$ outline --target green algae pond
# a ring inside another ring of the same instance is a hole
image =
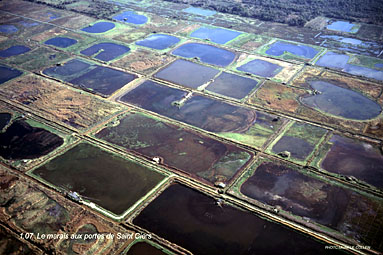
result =
[[[121,214],[134,204],[164,179],[163,175],[155,171],[149,169],[135,162],[125,159],[87,143],[81,143],[33,171],[32,174],[54,185],[59,188],[69,191],[74,191],[85,197],[109,211],[117,215]]]

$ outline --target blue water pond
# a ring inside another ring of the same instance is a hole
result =
[[[44,44],[51,45],[62,48],[66,48],[77,43],[77,41],[73,39],[65,37],[57,37],[50,39],[44,42],[46,43]]]
[[[0,25],[0,32],[2,33],[9,34],[16,33],[18,31],[18,27],[17,29],[14,25],[10,25],[4,24],[2,25]]]
[[[146,16],[142,15],[140,15],[132,11],[126,11],[113,17],[113,19],[125,22],[139,25],[144,24],[148,21],[148,18]]]
[[[28,28],[33,27],[39,25],[39,23],[35,22],[24,21],[20,21],[19,24],[20,24],[24,27]]]
[[[338,68],[343,69],[345,66],[346,68],[347,63],[349,60],[349,56],[344,54],[340,54],[332,52],[328,52],[320,58],[316,63],[316,65],[328,67],[333,68]]]
[[[206,90],[232,98],[241,99],[250,93],[253,89],[257,87],[258,81],[248,78],[226,72],[222,72],[217,78],[215,78],[213,82],[207,86]]]
[[[194,7],[190,7],[182,10],[184,11],[182,12],[187,12],[187,13],[199,15],[209,17],[207,16],[212,16],[217,13],[215,12],[217,11],[210,10],[199,8]]]
[[[194,63],[186,60],[178,59],[163,69],[158,72],[154,75],[155,77],[188,87],[193,88],[197,88],[210,80],[216,76],[220,71],[210,67],[209,67]]]
[[[379,115],[381,111],[380,105],[366,97],[354,91],[340,87],[328,82],[322,81],[310,81],[310,86],[321,93],[302,98],[302,102],[312,108],[317,109],[330,114],[350,119],[365,120],[373,118]]]
[[[80,30],[90,33],[103,33],[112,29],[115,27],[115,24],[111,22],[99,22],[89,26],[82,29]]]
[[[105,96],[109,96],[117,90],[124,86],[126,84],[137,78],[136,75],[124,72],[107,67],[101,66],[97,66],[96,68],[74,79],[69,81],[71,83],[81,88],[86,90],[90,90],[96,92]]]
[[[78,76],[82,73],[88,72],[92,67],[90,64],[78,59],[73,59],[60,66],[51,67],[47,68],[43,71],[44,74],[64,81],[68,81]]]
[[[113,43],[100,43],[92,46],[80,52],[83,54],[87,56],[91,56],[95,55],[94,58],[104,61],[110,61],[121,55],[125,54],[125,53],[130,51],[130,48],[125,46]]]
[[[198,43],[188,43],[181,46],[172,52],[173,54],[179,56],[187,58],[193,58],[197,57],[201,61],[205,63],[221,66],[223,67],[228,65],[234,60],[235,56],[233,52],[223,49],[210,45]]]
[[[245,72],[248,72],[259,76],[266,77],[273,77],[277,74],[283,69],[281,66],[259,59],[255,59],[237,68],[237,70]]]
[[[11,68],[7,66],[0,66],[0,84],[1,84],[19,76],[23,73],[22,72],[16,69]]]
[[[286,52],[288,52],[294,55],[305,58],[312,59],[319,51],[315,49],[312,47],[304,45],[298,45],[278,41],[274,43],[273,43],[266,52],[266,54],[274,56],[281,56]]]
[[[348,64],[344,69],[343,71],[354,75],[359,75],[378,80],[383,80],[383,71],[373,69],[365,67],[353,65]]]
[[[153,34],[143,40],[137,41],[136,44],[142,46],[154,49],[161,50],[168,48],[172,46],[180,41],[180,39],[176,37],[164,34]]]
[[[191,37],[202,39],[207,39],[215,43],[222,44],[224,44],[232,40],[241,34],[240,32],[225,29],[221,28],[213,28],[201,27],[190,34]]]
[[[377,63],[373,66],[376,68],[383,68],[383,63]]]
[[[327,29],[332,30],[344,32],[355,32],[357,31],[353,31],[355,24],[350,23],[346,21],[336,21],[329,25],[327,25]]]
[[[379,80],[383,80],[383,71],[361,66],[354,65],[350,64],[347,63],[349,59],[349,56],[344,54],[340,54],[332,52],[327,52],[326,54],[319,59],[316,63],[316,65],[342,70],[342,71],[355,75],[359,75]]]
[[[55,13],[49,12],[48,12],[44,15],[46,16],[50,19],[48,20],[52,20],[55,19],[60,18],[60,15]]]
[[[17,46],[12,46],[4,50],[1,50],[0,53],[0,57],[6,58],[7,57],[19,55],[27,52],[30,51],[30,48],[27,47],[22,45],[15,45]]]

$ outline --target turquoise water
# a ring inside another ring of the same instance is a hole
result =
[[[111,22],[99,22],[89,26],[82,29],[80,30],[90,33],[103,33],[112,29],[115,27],[115,24]]]
[[[138,45],[154,49],[161,50],[168,48],[172,46],[180,41],[180,39],[176,37],[164,34],[153,34],[143,40],[138,41],[134,44]]]
[[[187,58],[193,58],[197,57],[202,62],[209,64],[217,65],[223,67],[228,65],[234,60],[235,56],[233,52],[210,45],[198,43],[189,43],[182,45],[171,53],[175,55],[180,56]]]
[[[346,21],[336,21],[329,25],[327,25],[327,29],[332,30],[344,32],[355,32],[357,31],[352,31],[355,24],[350,23]]]
[[[212,16],[216,14],[216,11],[199,8],[193,7],[187,7],[189,8],[183,9],[183,12],[187,12],[187,13],[199,15],[204,16]]]
[[[201,27],[190,34],[191,37],[202,39],[207,39],[215,43],[222,44],[224,44],[232,40],[241,34],[240,32],[225,29],[221,28],[213,28]]]
[[[273,77],[280,72],[283,68],[281,66],[263,60],[257,59],[249,62],[237,68],[237,70],[245,72],[248,72],[259,76],[266,77]]]
[[[66,48],[77,43],[77,41],[73,39],[65,37],[57,37],[50,39],[44,42],[46,43],[44,44],[51,45],[62,48]]]
[[[126,11],[113,17],[113,19],[125,22],[139,25],[144,24],[148,21],[148,18],[146,16],[142,15],[140,15],[132,11]]]
[[[328,82],[322,81],[310,81],[310,86],[321,93],[300,99],[303,103],[315,109],[318,109],[327,113],[338,116],[350,119],[363,120],[374,118],[380,114],[381,110],[381,106],[370,99],[354,91],[340,87]]]
[[[19,55],[27,52],[30,51],[30,48],[27,47],[22,45],[15,45],[17,46],[12,46],[4,50],[1,50],[0,53],[0,57],[6,58],[7,57]]]
[[[80,52],[83,54],[87,56],[91,56],[95,55],[94,58],[104,61],[109,61],[114,59],[130,51],[130,48],[122,45],[120,45],[113,43],[100,43],[92,46]]]
[[[316,55],[319,51],[309,46],[303,45],[297,45],[278,41],[274,43],[273,43],[266,52],[266,54],[274,56],[281,56],[286,52],[288,52],[292,54],[297,56],[306,58],[311,59],[316,56]]]

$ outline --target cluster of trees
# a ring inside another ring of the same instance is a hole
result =
[[[86,9],[82,10],[79,10],[75,7],[69,7],[68,5],[79,2],[81,1],[76,0],[48,0],[50,1],[44,0],[26,0],[28,1],[46,5],[52,7],[60,9],[69,10],[80,13],[84,14],[97,18],[107,18],[114,14],[118,12],[121,8],[114,4],[106,1],[100,0],[88,0],[89,4]]]
[[[308,21],[318,16],[325,16],[330,18],[341,19],[352,21],[357,21],[379,25],[383,25],[383,0],[243,0],[239,1],[225,0],[172,0],[164,0],[172,2],[192,4],[193,6],[211,9],[221,12],[239,15],[246,17],[250,17],[266,21],[270,21],[284,23],[297,26],[302,26]]]

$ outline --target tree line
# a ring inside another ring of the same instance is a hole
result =
[[[190,4],[196,7],[211,9],[221,12],[259,19],[265,21],[270,21],[289,24],[289,25],[302,26],[308,21],[318,16],[325,16],[331,18],[360,22],[379,25],[383,25],[383,0],[243,0],[239,1],[225,0],[165,0],[165,1]]]

